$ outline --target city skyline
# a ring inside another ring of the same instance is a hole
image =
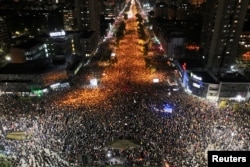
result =
[[[25,4],[21,2],[7,3],[1,7],[2,12],[1,21],[2,30],[1,32],[2,60],[5,60],[8,54],[7,59],[12,58],[13,63],[15,59],[10,51],[20,47],[23,43],[27,43],[33,38],[37,38],[40,42],[45,44],[46,54],[46,62],[56,62],[55,58],[61,57],[59,53],[63,53],[65,58],[72,54],[81,55],[86,58],[95,52],[96,47],[99,40],[107,35],[112,23],[119,12],[117,11],[122,3],[117,1],[111,1],[108,5],[99,1],[86,1],[76,0],[72,3],[61,1],[42,1],[37,3],[30,1]],[[239,56],[238,51],[240,37],[248,8],[246,4],[250,4],[248,0],[240,1],[233,1],[229,2],[219,1],[220,3],[213,1],[200,2],[180,1],[174,4],[170,1],[158,1],[153,4],[154,20],[163,19],[162,23],[159,22],[161,36],[160,40],[167,56],[175,58],[191,55],[185,49],[194,42],[198,45],[198,52],[191,52],[191,54],[198,54],[204,64],[204,68],[214,73],[226,72],[231,66],[235,64],[235,58]],[[67,36],[62,35],[64,44],[60,44],[52,39],[47,39],[50,33],[55,33],[65,31]],[[12,25],[12,33],[7,29]],[[143,1],[142,6],[150,1]],[[230,12],[226,10],[231,4]],[[24,49],[25,55],[30,51]],[[63,52],[58,51],[64,46]],[[202,27],[200,33],[197,27]],[[197,7],[196,3],[203,4]],[[12,21],[10,21],[15,17],[19,18]],[[99,17],[106,13],[105,17]],[[205,9],[203,14],[200,10]],[[153,28],[158,26],[154,23]],[[26,58],[29,61],[34,59]],[[20,10],[15,11],[15,7]],[[23,5],[24,9],[19,8]],[[160,5],[164,2],[166,5]],[[29,2],[33,4],[28,6]],[[231,20],[232,24],[227,22]],[[13,11],[14,17],[11,16]],[[37,57],[36,53],[33,57]],[[44,4],[42,7],[40,3]],[[54,5],[47,5],[50,3]],[[210,10],[214,8],[217,10]]]

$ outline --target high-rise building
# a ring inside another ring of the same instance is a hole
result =
[[[0,17],[0,49],[3,50],[7,48],[8,42],[10,38],[9,35],[6,24],[5,23],[4,18]]]
[[[243,28],[240,39],[240,44],[243,46],[240,48],[245,50],[242,50],[244,54],[246,48],[246,50],[249,50],[250,48],[250,4],[249,4],[245,20]]]
[[[100,20],[99,22],[100,16],[99,1],[97,0],[75,0],[75,15],[76,19],[77,27],[78,30],[91,31],[100,32]]]
[[[75,30],[74,28],[75,33],[73,38],[75,47],[75,53],[79,55],[83,55],[88,56],[94,52],[96,46],[97,46],[100,36],[100,5],[98,0],[75,0],[74,9],[74,18]],[[93,38],[95,40],[90,40],[93,42],[86,42]],[[88,49],[86,51],[86,48],[91,48],[90,50]],[[90,45],[92,46],[87,46]]]
[[[160,17],[167,18],[168,16],[168,5],[164,2],[158,2],[160,3],[156,3],[154,9],[154,17],[157,17],[155,18]]]
[[[74,20],[74,9],[72,8],[66,8],[68,9],[63,9],[62,11],[63,15],[63,19],[64,29],[66,31],[72,31],[76,29],[76,26]]]
[[[203,24],[202,32],[201,37],[201,54],[202,58],[208,69],[214,72],[221,72],[228,69],[234,62],[235,58],[237,55],[237,51],[239,43],[240,35],[242,30],[247,9],[250,0],[207,0],[204,11]]]

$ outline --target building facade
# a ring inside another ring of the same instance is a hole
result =
[[[5,25],[5,21],[3,17],[0,17],[0,49],[3,50],[7,49],[7,46],[8,48],[10,38],[9,35],[6,24]]]
[[[66,8],[68,9],[63,9],[62,12],[63,16],[64,30],[67,31],[73,31],[75,29],[74,14],[74,9],[70,8]]]
[[[24,63],[30,61],[37,61],[41,62],[41,64],[46,62],[47,58],[49,57],[48,53],[47,46],[46,44],[35,39],[32,39],[28,41],[21,44],[17,46],[12,47],[10,50],[11,62],[14,63]]]
[[[233,64],[238,53],[237,52],[240,36],[242,30],[247,9],[250,0],[207,0],[204,11],[203,21],[203,25],[201,39],[201,54],[202,58],[207,66],[208,69],[214,71],[212,72],[225,71]]]
[[[60,32],[51,32],[49,37],[46,43],[47,45],[48,51],[48,55],[49,53],[50,57],[58,56],[58,55],[66,57],[70,56],[73,52],[74,45],[73,44],[73,35],[71,34],[67,34],[63,31],[58,31]]]
[[[80,41],[82,49],[85,54],[86,57],[92,56],[91,55],[95,50],[95,49],[98,44],[98,34],[94,31],[90,31],[82,33],[80,37]]]
[[[100,20],[99,22],[100,16],[100,8],[99,1],[97,0],[83,0],[85,1],[79,0],[75,0],[75,14],[77,26],[77,30],[92,31],[100,32]]]
[[[180,76],[180,81],[182,84],[182,86],[187,92],[199,97],[204,98],[215,101],[227,99],[226,100],[244,101],[250,99],[250,83],[248,79],[238,73],[224,73],[223,76],[216,76],[212,73],[201,66],[199,68],[199,63],[197,62],[198,65],[194,64],[190,61],[179,59],[176,63]]]

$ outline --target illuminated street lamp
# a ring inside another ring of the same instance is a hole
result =
[[[6,55],[5,58],[6,61],[11,61],[11,57],[8,55]]]

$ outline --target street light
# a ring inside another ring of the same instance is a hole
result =
[[[8,55],[6,55],[5,58],[6,61],[11,61],[11,57]]]

